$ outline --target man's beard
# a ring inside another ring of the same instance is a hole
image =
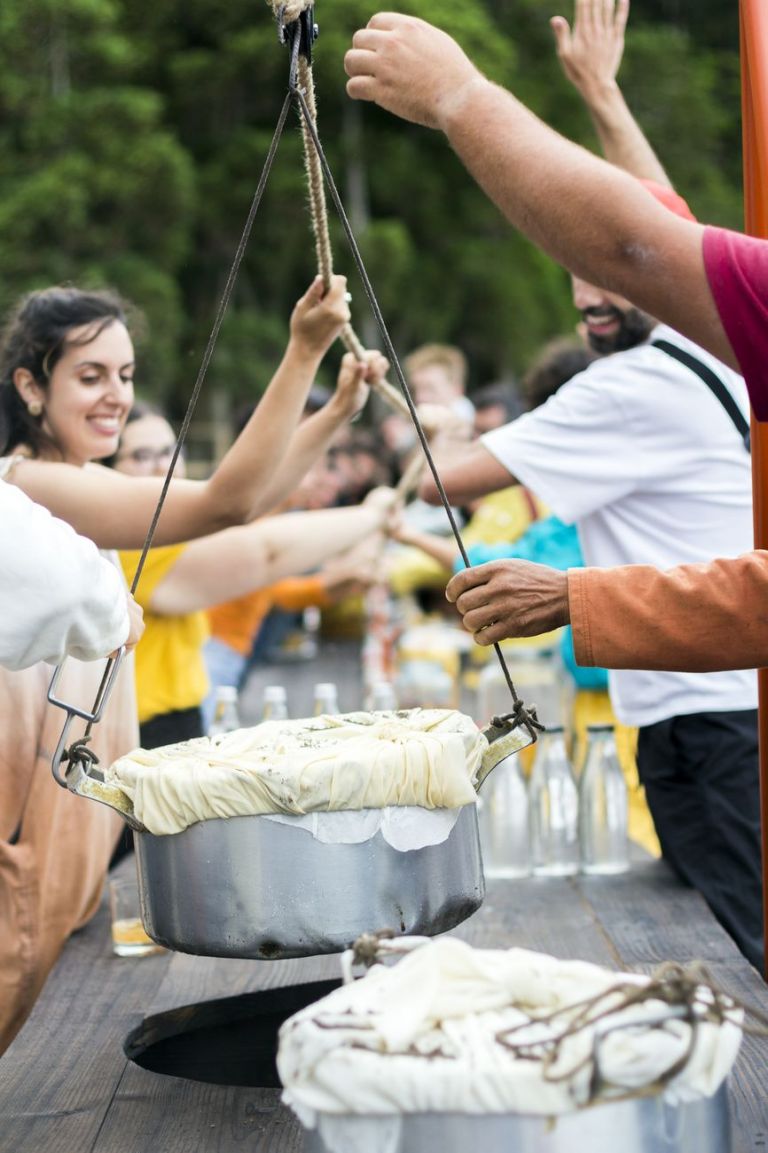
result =
[[[593,351],[601,355],[605,355],[630,349],[646,341],[657,322],[653,318],[636,308],[630,308],[624,311],[611,307],[610,312],[620,324],[616,332],[609,336],[602,336],[587,329],[588,342]],[[585,321],[593,310],[586,309],[581,313]],[[595,310],[603,317],[608,310],[604,309]]]

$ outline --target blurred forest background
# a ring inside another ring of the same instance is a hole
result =
[[[139,307],[148,321],[140,350],[137,390],[181,413],[186,404],[286,90],[288,61],[265,0],[1,0],[0,25],[0,307],[4,312],[22,291],[56,282],[116,286]],[[470,356],[473,386],[518,374],[543,339],[572,329],[575,321],[565,274],[512,231],[470,180],[441,137],[346,98],[342,59],[353,32],[380,6],[372,0],[317,0],[315,16],[320,28],[314,63],[320,134],[399,355],[425,340],[457,342]],[[742,227],[738,7],[718,0],[633,0],[625,59],[619,78],[629,102],[676,185],[702,221]],[[201,418],[259,394],[282,352],[290,308],[315,273],[297,116],[291,113],[201,400]],[[558,13],[572,17],[571,3],[554,0],[404,0],[393,7],[418,14],[450,31],[488,74],[513,90],[550,124],[594,150],[597,145],[586,113],[558,67],[547,18]],[[355,325],[364,338],[374,333],[343,233],[330,206],[336,268],[350,277]]]

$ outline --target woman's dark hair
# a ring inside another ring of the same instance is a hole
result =
[[[7,321],[0,340],[0,456],[21,444],[29,446],[35,456],[52,443],[43,430],[41,416],[32,416],[14,384],[14,372],[21,367],[28,370],[38,385],[47,389],[53,369],[68,347],[75,343],[87,345],[116,320],[127,325],[127,306],[115,291],[85,291],[69,286],[51,288],[31,293],[23,297]],[[76,343],[67,338],[72,329],[88,326],[85,334]]]

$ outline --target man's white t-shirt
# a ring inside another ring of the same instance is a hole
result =
[[[740,434],[716,397],[697,375],[661,350],[647,343],[596,361],[562,388],[542,406],[481,438],[483,444],[515,478],[531,490],[564,522],[576,524],[586,566],[606,567],[636,563],[666,569],[680,564],[738,555],[753,548],[751,461]],[[751,709],[757,707],[757,677],[753,671],[694,673],[617,670],[609,672],[610,698],[619,721],[631,725],[647,725],[672,716],[697,712]],[[656,326],[651,339],[666,340],[693,354],[720,377],[748,420],[750,404],[743,379],[709,354],[666,326]]]

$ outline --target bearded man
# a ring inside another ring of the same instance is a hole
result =
[[[484,436],[461,457],[445,461],[440,472],[450,501],[458,505],[516,482],[523,484],[559,518],[577,526],[586,565],[600,568],[639,563],[663,568],[720,557],[736,557],[752,546],[751,458],[739,424],[739,413],[748,421],[749,400],[743,379],[700,347],[617,296],[574,277],[573,294],[589,343],[601,356],[539,408]],[[639,728],[638,767],[666,860],[686,880],[696,887],[754,965],[762,964],[762,930],[756,675],[752,670],[694,673],[622,669],[609,672],[611,700],[619,721]],[[690,216],[686,203],[670,190],[645,182],[657,198],[678,214]],[[435,502],[437,493],[429,479],[421,494]],[[482,585],[470,594],[482,598]]]

